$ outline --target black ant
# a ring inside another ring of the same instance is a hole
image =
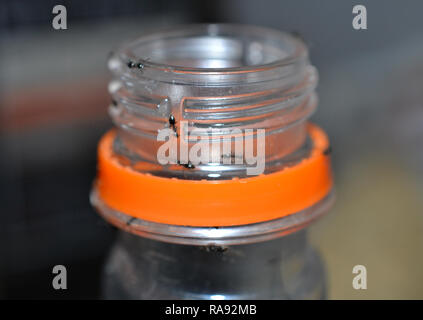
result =
[[[126,222],[126,226],[127,224],[128,226],[132,224],[132,222],[136,220],[136,218],[132,217]]]
[[[176,137],[178,137],[178,135],[176,125],[176,120],[174,116],[172,115],[170,115],[168,122],[169,122],[170,128],[172,128],[175,133]]]
[[[133,62],[134,61],[129,61],[127,64],[128,68],[131,68],[129,69],[136,67],[141,70],[144,68],[144,64],[140,63],[141,62],[137,63]]]
[[[182,166],[188,169],[193,169],[196,167],[190,162],[189,162],[185,164],[182,164],[178,159],[177,164]]]
[[[222,246],[210,245],[203,248],[208,252],[215,252],[221,254],[228,250],[228,247]]]
[[[331,154],[332,152],[332,148],[333,147],[329,146],[324,150],[323,154],[327,156]]]
[[[135,63],[133,61],[129,61],[127,64],[128,67],[131,68],[135,67]]]
[[[172,115],[170,115],[169,120],[168,120],[171,127],[174,128],[175,128],[176,120],[174,116]]]

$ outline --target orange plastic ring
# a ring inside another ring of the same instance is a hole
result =
[[[217,226],[234,226],[262,222],[279,218],[298,212],[311,206],[326,196],[331,190],[333,183],[329,156],[326,154],[329,147],[328,138],[322,130],[316,126],[309,124],[308,131],[313,143],[313,148],[309,157],[294,166],[286,168],[278,172],[240,179],[206,181],[208,180],[185,180],[173,178],[164,178],[138,172],[127,166],[122,165],[114,155],[112,145],[116,132],[112,130],[105,134],[100,141],[98,149],[98,174],[96,182],[96,188],[101,200],[108,206],[113,209],[139,219],[160,223],[175,225],[212,227]]]

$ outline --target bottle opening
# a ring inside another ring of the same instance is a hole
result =
[[[306,47],[300,40],[288,34],[263,28],[228,25],[197,25],[142,37],[118,49],[109,59],[109,67],[114,77],[108,88],[113,98],[109,113],[119,129],[114,145],[115,151],[136,170],[158,176],[186,179],[229,179],[271,173],[296,163],[308,155],[312,147],[307,136],[306,121],[316,108],[317,100],[314,91],[317,81],[317,72],[309,63]]]
[[[263,67],[267,65],[276,63],[287,64],[294,60],[303,58],[307,53],[305,45],[290,35],[277,32],[263,28],[255,27],[213,24],[215,25],[199,25],[149,36],[141,38],[129,44],[124,53],[128,59],[133,59],[148,64],[160,66],[167,69],[177,68],[197,69],[201,71],[220,71],[229,71],[226,69],[255,69],[247,67]]]

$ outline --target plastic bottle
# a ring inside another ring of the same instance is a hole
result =
[[[108,86],[113,100],[109,110],[116,127],[105,135],[99,143],[98,175],[91,196],[92,203],[105,219],[122,230],[106,264],[104,278],[104,295],[109,298],[150,299],[296,299],[325,297],[325,276],[321,261],[307,240],[307,225],[330,208],[333,198],[328,139],[321,129],[306,122],[317,106],[316,94],[317,72],[310,64],[306,46],[296,37],[277,31],[251,26],[213,24],[188,26],[144,36],[119,48],[111,55],[108,65],[114,77]]]

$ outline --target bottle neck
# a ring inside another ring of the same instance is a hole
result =
[[[297,39],[287,34],[254,27],[223,25],[200,25],[195,27],[143,37],[121,48],[112,55],[109,61],[109,67],[113,75],[109,88],[113,100],[109,110],[112,118],[118,129],[118,134],[114,146],[115,152],[119,154],[137,170],[155,175],[188,179],[228,179],[277,171],[306,157],[310,149],[305,122],[315,109],[317,102],[314,90],[317,82],[317,72],[309,63],[305,46]]]

